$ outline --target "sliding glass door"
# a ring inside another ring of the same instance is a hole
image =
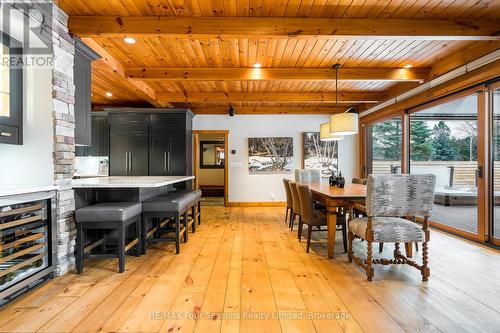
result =
[[[369,125],[366,131],[366,148],[367,146],[366,162],[367,174],[382,174],[401,173],[402,159],[402,122],[401,117],[386,120]]]
[[[496,84],[491,87],[490,92],[490,107],[492,115],[492,150],[493,175],[491,185],[491,199],[490,201],[492,206],[492,224],[490,230],[492,237],[492,242],[500,246],[500,84]]]
[[[478,205],[481,194],[480,185],[482,175],[478,170],[481,163],[477,163],[481,157],[480,151],[484,147],[479,147],[478,136],[480,130],[478,124],[479,95],[474,93],[433,103],[410,111],[410,136],[409,159],[409,171],[413,174],[431,173],[436,175],[436,186],[434,206],[432,220],[435,225],[462,235],[479,239],[479,232],[481,228],[478,222],[480,213]]]

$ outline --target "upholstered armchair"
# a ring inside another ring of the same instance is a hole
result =
[[[366,271],[367,278],[370,282],[374,275],[373,264],[407,264],[420,270],[423,281],[427,281],[430,275],[430,270],[428,266],[428,244],[430,235],[428,218],[432,215],[436,177],[431,174],[422,174],[420,175],[370,175],[367,182],[366,212],[367,216],[351,220],[349,224],[349,243],[348,258],[349,262],[354,261]],[[422,265],[402,255],[399,248],[399,243],[411,243],[414,242],[422,242]],[[372,242],[395,243],[394,259],[373,259],[372,254]],[[360,238],[367,241],[367,256],[365,260],[354,255],[352,247],[354,238]],[[412,222],[417,216],[423,218],[422,226]]]
[[[320,182],[321,180],[321,171],[317,169],[296,169],[295,172],[295,181],[301,183]]]

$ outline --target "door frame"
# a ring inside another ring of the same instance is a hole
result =
[[[494,184],[495,178],[494,169],[495,163],[495,159],[493,155],[494,151],[493,147],[494,119],[495,113],[494,115],[493,92],[495,90],[500,89],[500,81],[497,81],[486,85],[486,89],[488,93],[488,99],[489,100],[485,101],[488,111],[489,119],[488,130],[489,128],[488,139],[488,145],[489,149],[487,154],[490,158],[490,164],[489,162],[487,173],[489,177],[489,189],[487,197],[488,199],[487,205],[488,211],[489,225],[488,223],[489,239],[490,243],[495,245],[500,246],[500,235],[495,235],[494,231],[495,225],[495,216],[494,212],[495,206],[495,196],[494,191],[495,187]]]
[[[192,130],[193,140],[193,174],[195,177],[194,184],[194,188],[197,189],[199,188],[198,174],[199,166],[199,134],[217,134],[224,135],[224,152],[225,156],[224,171],[224,206],[227,207],[229,200],[228,195],[229,191],[229,179],[228,156],[228,142],[229,130]]]

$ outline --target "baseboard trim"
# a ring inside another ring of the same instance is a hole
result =
[[[281,207],[286,205],[286,202],[228,202],[227,205],[229,207]]]

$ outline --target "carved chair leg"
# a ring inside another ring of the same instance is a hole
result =
[[[352,263],[353,259],[353,251],[352,247],[354,238],[354,234],[353,233],[349,231],[348,236],[348,262],[351,263]]]
[[[422,246],[422,252],[423,252],[421,273],[422,275],[422,281],[428,281],[428,279],[430,275],[430,270],[428,266],[428,243],[429,242],[425,241]]]
[[[414,245],[410,242],[406,243],[405,244],[405,248],[406,256],[407,258],[411,258],[413,255],[413,248],[412,246]]]
[[[374,271],[372,265],[372,259],[373,261],[372,254],[372,241],[369,240],[367,246],[367,250],[366,269],[367,280],[371,282],[374,275]]]
[[[394,257],[395,258],[397,258],[397,255],[400,254],[400,243],[396,242],[395,244]]]

